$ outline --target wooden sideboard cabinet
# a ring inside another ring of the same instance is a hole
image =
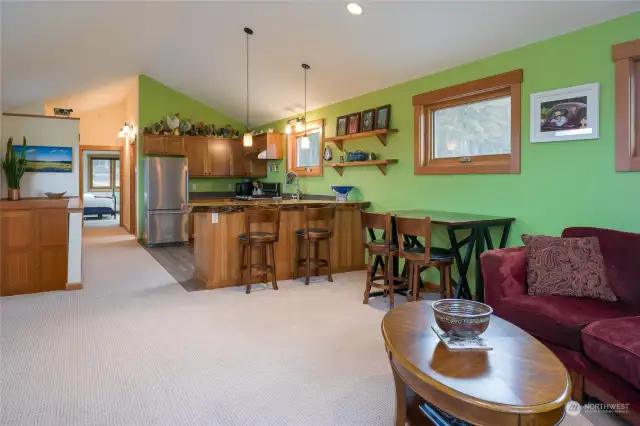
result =
[[[32,200],[27,199],[19,201],[1,201],[0,218],[0,296],[5,296],[59,290],[65,290],[67,284],[68,262],[68,220],[67,200]]]

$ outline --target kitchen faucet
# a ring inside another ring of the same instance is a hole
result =
[[[285,176],[285,180],[284,184],[288,186],[289,185],[295,180],[296,184],[296,190],[295,194],[292,194],[291,199],[294,200],[300,200],[302,193],[300,190],[299,181],[299,175],[294,171],[288,171]]]

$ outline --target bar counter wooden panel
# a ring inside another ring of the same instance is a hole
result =
[[[52,200],[44,198],[32,198],[18,201],[0,200],[0,296],[23,294],[65,289],[67,281],[68,251],[68,209],[69,199]]]
[[[205,287],[210,289],[240,285],[239,267],[240,261],[240,250],[238,235],[244,231],[244,212],[217,213],[217,223],[212,223],[212,211],[196,211],[193,215],[195,219],[194,253],[195,257],[195,278],[203,283]],[[333,273],[361,270],[366,269],[364,248],[361,235],[360,204],[355,204],[337,205],[333,239],[331,243]],[[303,209],[281,209],[279,240],[275,245],[276,267],[276,280],[292,280],[296,241],[295,231],[303,227]],[[326,246],[321,244],[321,257],[326,255]],[[252,255],[253,259],[258,259],[258,250],[254,249]],[[320,268],[320,275],[326,275],[326,268]],[[256,276],[251,280],[256,283],[260,281],[260,277]]]

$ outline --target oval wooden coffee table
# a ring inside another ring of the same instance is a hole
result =
[[[564,405],[570,399],[571,387],[567,370],[552,352],[534,338],[519,328],[495,316],[491,317],[490,324],[483,337],[494,350],[481,352],[454,352],[448,350],[431,328],[435,321],[429,300],[402,304],[386,314],[382,322],[382,331],[394,376],[396,391],[396,426],[404,426],[407,419],[412,426],[420,424],[448,424],[444,423],[432,423],[427,419],[435,417],[444,412],[458,419],[480,426],[545,426],[558,424],[564,416]]]

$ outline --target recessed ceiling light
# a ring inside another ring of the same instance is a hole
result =
[[[347,9],[351,14],[358,15],[362,14],[362,7],[355,3],[350,3],[346,5]]]

